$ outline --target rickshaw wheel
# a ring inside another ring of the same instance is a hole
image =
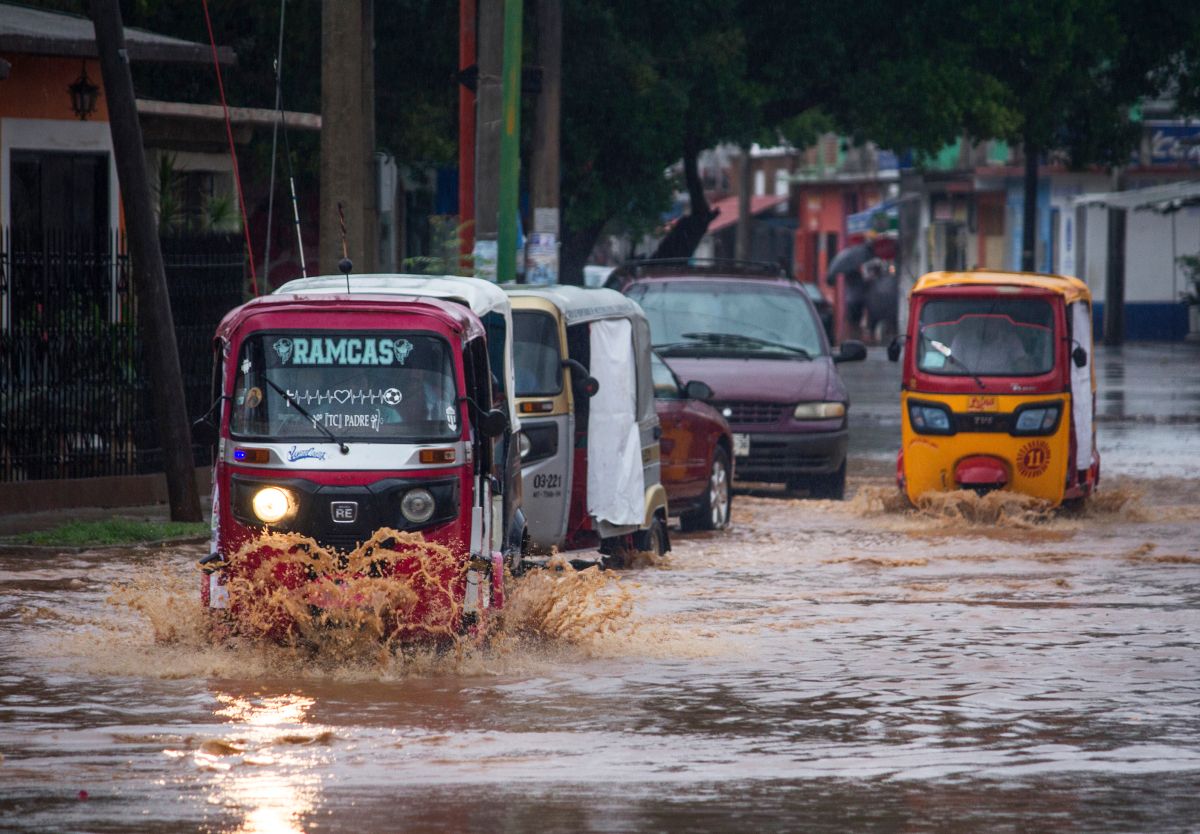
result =
[[[665,555],[669,548],[666,527],[662,519],[656,515],[651,524],[646,530],[641,530],[634,534],[633,539],[634,549],[639,552],[649,552],[660,556]]]

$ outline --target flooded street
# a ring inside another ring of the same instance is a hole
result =
[[[518,580],[510,619],[489,651],[310,659],[273,646],[210,647],[203,641],[194,564],[204,546],[46,554],[11,550],[0,553],[0,831],[143,831],[596,830],[984,830],[1189,831],[1200,814],[1200,349],[1156,346],[1100,355],[1098,422],[1104,469],[1099,496],[1084,514],[1039,518],[1022,507],[976,502],[918,514],[895,506],[894,462],[899,433],[897,368],[878,355],[842,371],[853,392],[850,501],[810,501],[764,491],[735,498],[733,530],[716,535],[673,535],[674,550],[666,562],[606,574],[537,573]]]

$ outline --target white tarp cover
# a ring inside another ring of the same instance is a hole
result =
[[[1092,418],[1093,394],[1091,385],[1093,356],[1092,351],[1091,314],[1090,305],[1082,302],[1077,302],[1070,305],[1072,325],[1073,343],[1070,347],[1072,352],[1077,344],[1088,353],[1088,362],[1081,368],[1071,362],[1072,418],[1077,444],[1076,469],[1086,469],[1091,466],[1093,450],[1092,445]]]
[[[630,320],[625,319],[593,321],[590,325],[590,373],[599,383],[599,390],[591,400],[588,428],[588,512],[596,519],[615,525],[641,525],[644,520],[644,477],[639,428],[636,418],[637,385],[636,368]]]

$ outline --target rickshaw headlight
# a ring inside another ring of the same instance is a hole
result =
[[[252,508],[256,517],[265,524],[273,524],[283,520],[294,510],[294,500],[290,492],[280,487],[269,486],[261,489],[255,494],[252,500]]]
[[[944,408],[937,406],[909,403],[909,410],[910,423],[915,432],[926,434],[953,434],[953,429],[949,412]]]
[[[1028,408],[1021,410],[1017,417],[1013,433],[1030,434],[1038,434],[1051,433],[1055,428],[1058,422],[1059,412],[1059,407],[1055,405],[1046,407]]]
[[[793,417],[798,420],[821,419],[840,419],[846,414],[846,406],[840,402],[809,402],[799,404],[794,408]]]
[[[434,514],[436,507],[436,502],[431,492],[423,488],[418,488],[407,491],[401,501],[400,508],[405,520],[415,524],[420,524],[428,521]]]

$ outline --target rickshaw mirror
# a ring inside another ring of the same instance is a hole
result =
[[[561,366],[572,371],[573,375],[573,389],[576,395],[583,398],[592,398],[599,390],[599,382],[589,374],[588,369],[580,361],[570,358],[566,358],[561,361]]]
[[[867,355],[866,347],[861,341],[853,340],[846,340],[841,343],[838,353],[834,355],[834,361],[838,363],[853,361],[861,361],[865,359]]]
[[[894,337],[889,344],[887,348],[887,356],[890,361],[895,362],[899,360],[901,352],[901,345],[898,337]]]
[[[577,382],[575,388],[577,395],[587,398],[593,397],[599,390],[599,381],[589,375]]]
[[[1088,359],[1087,353],[1083,347],[1077,345],[1072,352],[1072,360],[1077,367],[1082,368],[1086,366]]]
[[[713,389],[705,382],[698,380],[691,380],[686,385],[684,390],[688,399],[706,401],[712,398],[714,395]]]
[[[509,421],[506,413],[498,409],[493,409],[483,413],[480,417],[478,428],[482,435],[489,438],[494,438],[502,435],[509,429]]]

